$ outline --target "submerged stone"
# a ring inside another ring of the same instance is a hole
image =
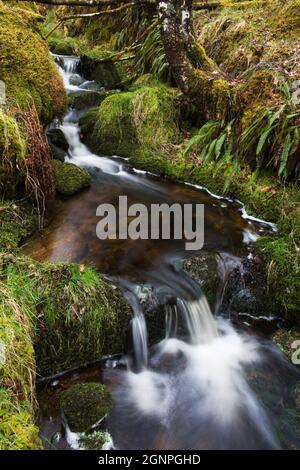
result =
[[[105,418],[111,407],[112,401],[110,392],[105,385],[96,383],[87,383],[83,384],[77,384],[71,387],[62,393],[61,400],[61,408],[71,432],[84,432],[89,430],[93,426]]]

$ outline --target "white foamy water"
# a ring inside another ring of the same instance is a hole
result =
[[[130,369],[122,374],[121,385],[113,389],[114,400],[117,404],[120,415],[120,423],[124,419],[129,427],[137,427],[140,420],[155,420],[162,429],[166,440],[162,448],[171,448],[179,437],[184,440],[190,435],[197,440],[199,448],[234,448],[236,442],[237,448],[276,448],[280,447],[272,431],[272,426],[265,410],[248,384],[246,377],[246,369],[259,366],[264,360],[259,344],[255,339],[239,334],[229,322],[220,318],[215,322],[206,299],[202,296],[197,302],[179,301],[177,314],[183,316],[189,336],[186,340],[168,336],[174,328],[170,323],[170,315],[174,314],[174,309],[168,308],[166,318],[166,339],[157,345],[148,362],[148,367],[144,367],[137,373]],[[141,345],[146,346],[144,317],[140,316],[138,324],[133,321],[133,337],[135,353],[146,363],[144,350]],[[205,434],[211,435],[215,442],[205,444]],[[191,448],[186,443],[184,448]]]

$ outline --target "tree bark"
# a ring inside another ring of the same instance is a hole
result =
[[[194,68],[188,56],[187,49],[189,39],[191,23],[191,0],[167,0],[165,1],[160,1],[158,6],[159,18],[161,25],[161,33],[165,51],[174,79],[178,87],[186,94],[194,87]]]

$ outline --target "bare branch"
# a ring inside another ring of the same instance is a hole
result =
[[[130,3],[129,3],[113,9],[103,10],[97,12],[84,14],[78,14],[70,15],[62,17],[59,17],[58,20],[60,23],[69,20],[81,18],[90,18],[97,17],[105,15],[117,13],[129,8],[131,8],[137,5],[137,3],[136,2],[132,2]]]
[[[32,3],[37,3],[49,5],[60,6],[70,6],[77,7],[75,6],[84,7],[108,7],[118,5],[121,3],[124,4],[128,4],[132,2],[132,0],[74,0],[18,0],[21,2],[26,2],[30,1]],[[136,0],[135,4],[144,4],[148,3],[151,4],[156,3],[155,0]]]

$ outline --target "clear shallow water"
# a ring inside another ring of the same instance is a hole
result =
[[[151,203],[205,203],[205,250],[222,254],[225,265],[235,263],[239,256],[248,256],[249,242],[256,240],[260,233],[275,229],[271,225],[247,218],[240,203],[216,197],[208,192],[189,185],[171,183],[132,169],[123,159],[95,155],[81,142],[77,111],[70,110],[60,126],[70,146],[68,161],[87,168],[92,174],[91,188],[69,199],[56,201],[49,217],[50,223],[42,232],[35,235],[24,245],[24,251],[39,260],[80,262],[92,265],[109,276],[122,287],[133,308],[132,330],[133,350],[122,362],[107,361],[102,378],[110,387],[113,395],[113,408],[106,422],[116,449],[261,449],[297,446],[294,429],[296,421],[289,411],[293,410],[291,388],[298,374],[271,345],[236,331],[228,320],[219,315],[215,319],[198,285],[178,268],[176,263],[189,255],[184,249],[184,243],[177,240],[142,241],[120,240],[99,241],[96,235],[96,208],[101,203],[117,203],[119,195],[127,195],[129,204],[136,202],[143,203],[149,207]],[[144,284],[152,286],[150,303],[163,292],[166,300],[165,310],[166,319],[161,328],[161,341],[155,345],[148,345],[147,321],[140,302]],[[87,92],[96,87],[93,82],[84,82],[77,74],[78,59],[73,58],[56,57],[67,90]],[[49,427],[49,419],[43,417],[44,428]]]

